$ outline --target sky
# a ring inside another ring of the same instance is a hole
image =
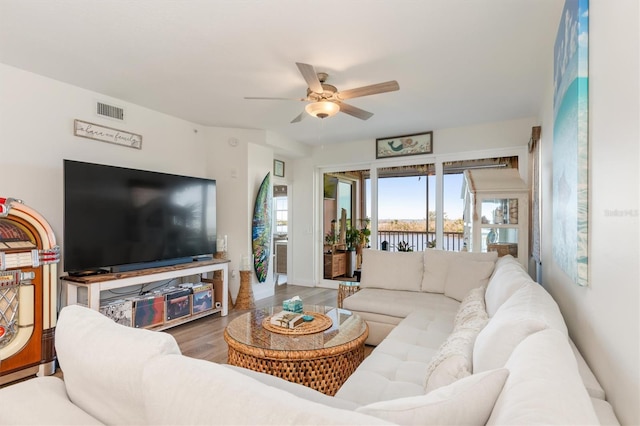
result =
[[[378,194],[379,205],[378,216],[379,220],[386,219],[425,219],[426,191],[425,177],[388,178],[379,179]],[[463,174],[451,174],[445,175],[444,184],[444,212],[449,219],[462,218],[463,208],[463,201],[460,197],[463,178]],[[435,176],[431,176],[430,193],[430,210],[435,210]],[[370,216],[371,207],[369,198],[367,204],[367,215]],[[370,192],[369,183],[366,192]]]

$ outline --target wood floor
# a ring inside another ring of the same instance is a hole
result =
[[[225,327],[230,321],[248,311],[229,308],[229,313],[226,317],[222,317],[218,314],[213,315],[172,328],[164,331],[175,337],[183,355],[219,363],[226,363],[228,348],[223,336]],[[255,303],[257,308],[279,305],[285,300],[297,295],[301,297],[304,303],[318,305],[337,306],[337,290],[333,289],[307,287],[283,284],[276,287],[274,296],[259,300]],[[370,346],[365,346],[365,357],[369,355],[374,348]],[[54,375],[63,379],[63,373],[58,367]]]
[[[173,335],[178,343],[183,355],[195,358],[226,364],[228,348],[223,336],[225,327],[229,322],[247,311],[247,310],[230,309],[227,317],[222,317],[218,314],[213,315],[172,328],[165,331]],[[274,296],[256,301],[257,308],[279,305],[285,300],[297,295],[307,304],[337,306],[337,290],[333,289],[304,287],[285,284],[276,287]]]

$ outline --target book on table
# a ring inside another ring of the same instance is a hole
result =
[[[304,322],[303,315],[296,313],[286,311],[282,311],[270,317],[270,323],[273,325],[286,328],[294,328]]]

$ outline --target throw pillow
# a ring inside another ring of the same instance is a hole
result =
[[[477,320],[486,322],[488,318],[485,307],[484,299],[485,287],[479,287],[470,291],[462,301],[460,305],[454,320],[454,330],[465,326],[466,322],[477,322]]]
[[[450,334],[446,340],[440,347],[437,353],[431,360],[427,367],[425,387],[425,392],[430,392],[440,387],[447,385],[472,374],[473,349],[475,341],[480,329],[485,325],[486,321],[469,321],[465,327],[461,327]]]
[[[451,384],[472,374],[471,358],[465,354],[457,354],[453,353],[442,357],[437,356],[432,360],[428,366],[427,379],[425,386],[425,393],[431,392],[437,389]]]
[[[450,425],[456,424],[475,425],[484,425],[489,418],[496,400],[499,396],[509,372],[504,368],[470,376],[451,384],[424,395],[377,402],[358,408],[357,412],[368,414],[398,424],[427,424]]]

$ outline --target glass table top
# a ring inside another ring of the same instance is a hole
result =
[[[267,350],[300,351],[323,349],[339,346],[352,341],[363,335],[367,329],[366,323],[357,315],[348,310],[332,307],[316,305],[303,305],[304,312],[317,312],[325,315],[332,320],[332,325],[326,330],[312,334],[300,335],[291,335],[272,332],[264,328],[262,324],[265,319],[281,311],[281,306],[257,309],[237,317],[228,324],[226,331],[229,336],[241,344]]]

